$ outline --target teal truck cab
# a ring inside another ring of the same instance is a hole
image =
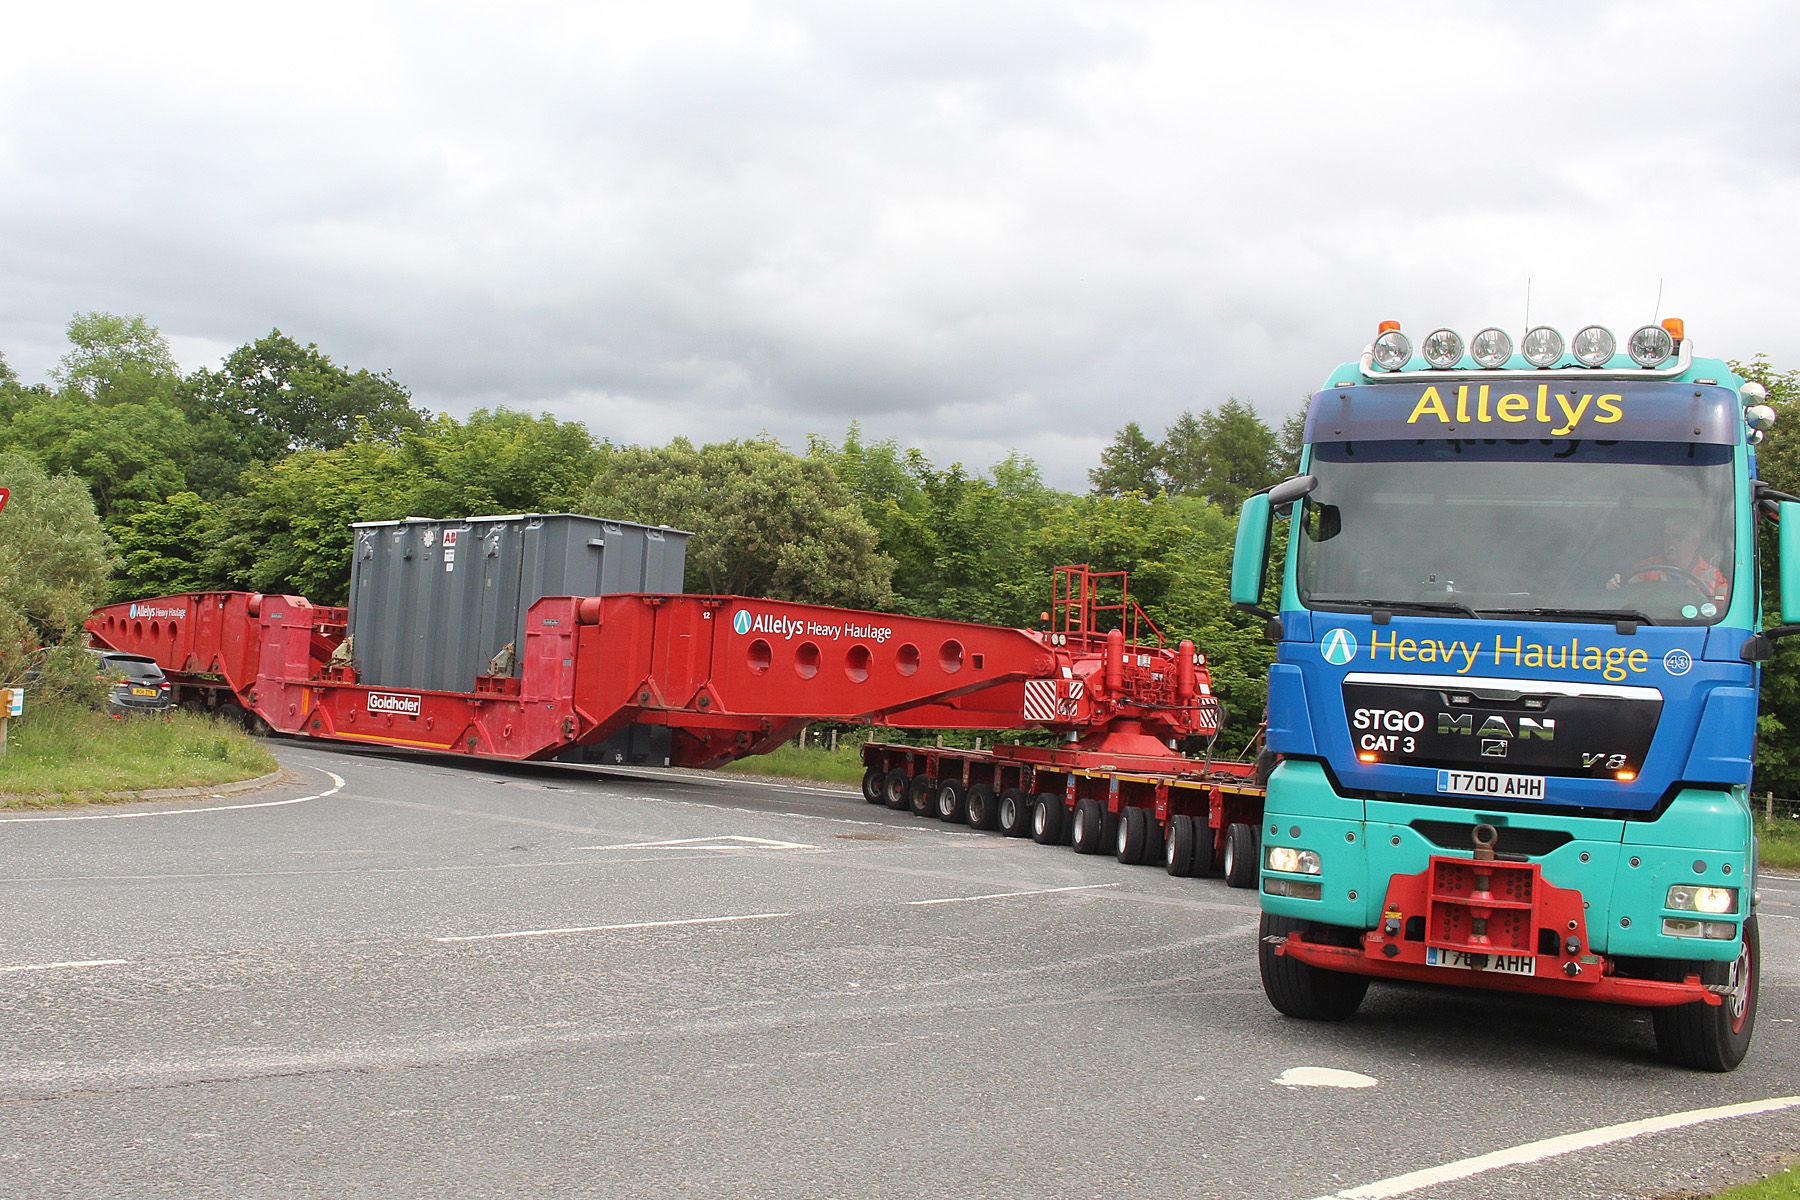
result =
[[[1784,621],[1800,620],[1800,505],[1756,481],[1754,448],[1775,419],[1760,388],[1719,360],[1695,357],[1678,320],[1637,329],[1621,352],[1605,328],[1529,330],[1515,350],[1505,331],[1431,332],[1418,349],[1390,322],[1359,360],[1339,366],[1310,401],[1298,474],[1243,505],[1233,563],[1232,600],[1265,619],[1280,648],[1269,678],[1267,744],[1277,755],[1259,833],[1262,985],[1275,1008],[1296,1018],[1341,1019],[1357,1009],[1372,978],[1424,981],[1650,1007],[1660,1056],[1697,1069],[1731,1070],[1744,1058],[1754,1027],[1759,975],[1754,828],[1749,802],[1760,666],[1786,627],[1762,631],[1755,517],[1779,519]],[[1276,605],[1265,608],[1265,569],[1277,517],[1288,527]]]

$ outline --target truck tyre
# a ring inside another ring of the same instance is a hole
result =
[[[862,781],[862,794],[866,802],[872,805],[885,803],[885,781],[888,773],[880,766],[870,766],[865,771]]]
[[[1164,850],[1165,834],[1163,825],[1156,818],[1153,810],[1145,809],[1146,822],[1144,850],[1140,862],[1153,866],[1162,865],[1164,861]]]
[[[1103,837],[1104,832],[1101,812],[1098,802],[1091,798],[1083,798],[1078,801],[1074,811],[1072,831],[1072,847],[1077,853],[1090,855],[1100,853],[1106,846]]]
[[[1265,994],[1274,1007],[1287,1016],[1310,1020],[1331,1021],[1346,1019],[1358,1009],[1367,991],[1370,978],[1321,969],[1288,956],[1278,955],[1266,939],[1283,938],[1296,931],[1310,937],[1322,929],[1310,922],[1264,913],[1260,919],[1258,952],[1260,974]]]
[[[965,807],[967,819],[970,826],[977,829],[988,830],[996,829],[998,822],[998,806],[992,787],[987,784],[973,784],[968,790]]]
[[[1190,875],[1203,877],[1212,874],[1215,864],[1215,847],[1216,833],[1204,817],[1194,816],[1189,818],[1194,829],[1194,850]]]
[[[1007,788],[1001,792],[996,803],[996,826],[1004,836],[1013,837],[1028,836],[1031,832],[1031,802],[1020,788]]]
[[[904,767],[896,767],[889,770],[884,777],[883,790],[883,800],[888,807],[894,809],[903,809],[907,807],[910,777]]]
[[[216,709],[216,714],[219,719],[232,723],[244,728],[248,729],[248,713],[242,706],[234,702],[227,702]]]
[[[1669,974],[1679,980],[1697,968],[1703,983],[1735,986],[1736,994],[1724,996],[1724,1003],[1716,1006],[1700,1002],[1651,1010],[1658,1055],[1665,1063],[1720,1073],[1735,1069],[1744,1057],[1752,1037],[1760,986],[1760,938],[1757,918],[1753,913],[1744,923],[1742,952],[1734,962],[1677,963]]]
[[[1193,874],[1194,853],[1196,836],[1193,817],[1185,814],[1177,814],[1171,817],[1165,845],[1164,859],[1166,871],[1170,876],[1183,877]]]
[[[1226,831],[1223,868],[1227,884],[1233,888],[1246,888],[1255,886],[1258,878],[1257,847],[1256,830],[1246,824],[1234,823]]]
[[[916,816],[922,817],[935,816],[936,788],[936,781],[929,776],[921,774],[912,778],[909,783],[907,796],[909,810]]]
[[[1121,864],[1138,865],[1144,861],[1147,815],[1146,810],[1139,807],[1127,807],[1121,812],[1114,841],[1116,857]]]
[[[952,778],[946,778],[938,781],[934,795],[935,799],[934,816],[947,823],[964,823],[968,822],[967,792],[960,780]]]
[[[1036,796],[1031,809],[1031,835],[1035,843],[1051,845],[1059,844],[1063,841],[1065,807],[1062,797],[1044,792]]]

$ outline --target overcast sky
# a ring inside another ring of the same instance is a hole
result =
[[[1077,490],[1115,429],[1135,419],[1154,437],[1178,414],[1237,395],[1275,423],[1394,317],[1410,332],[1523,325],[1529,279],[1532,322],[1631,330],[1659,315],[1682,315],[1699,352],[1799,366],[1800,105],[1795,104],[1800,6],[1778,4],[1088,3],[958,0],[411,5],[13,5],[0,44],[0,350],[28,382],[44,377],[76,310],[145,314],[191,369],[277,327],[353,368],[391,369],[425,407],[457,414],[499,403],[578,419],[618,443],[774,435],[795,449],[859,420],[866,432],[980,469],[1015,449],[1036,458],[1051,483]]]

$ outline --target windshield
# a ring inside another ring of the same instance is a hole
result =
[[[1455,440],[1333,442],[1314,445],[1311,471],[1319,483],[1299,509],[1297,588],[1304,605],[1328,609],[1379,607],[1384,600],[1405,611],[1600,620],[1633,619],[1661,624],[1711,624],[1728,609],[1734,562],[1731,447],[1725,445],[1611,442],[1576,439],[1511,441]]]

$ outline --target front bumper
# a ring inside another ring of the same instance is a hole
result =
[[[1582,893],[1547,883],[1538,864],[1473,860],[1464,857],[1434,856],[1425,872],[1389,879],[1379,927],[1362,935],[1360,947],[1345,947],[1309,941],[1300,933],[1269,939],[1278,955],[1290,956],[1315,967],[1354,974],[1539,994],[1648,1007],[1722,1002],[1720,994],[1693,973],[1678,982],[1628,978],[1613,973],[1613,961],[1589,947]]]

